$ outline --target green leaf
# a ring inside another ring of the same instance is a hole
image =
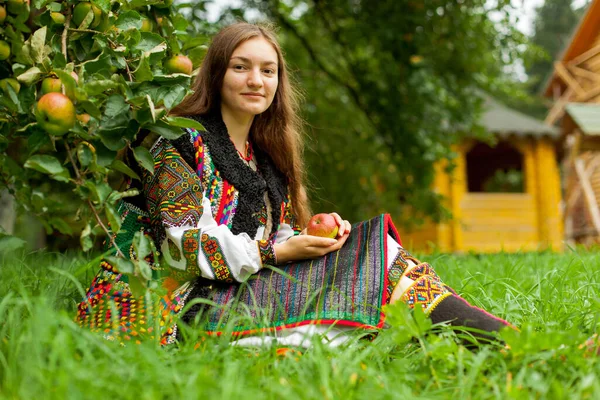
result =
[[[91,227],[89,223],[84,227],[84,228],[80,236],[80,243],[83,251],[86,252],[92,248],[93,246],[93,242],[91,236]]]
[[[110,70],[112,66],[111,60],[111,56],[105,53],[101,53],[97,58],[87,61],[83,62],[82,64],[87,74],[94,75],[92,74],[99,73],[104,74],[106,77],[110,76]]]
[[[142,259],[138,259],[136,263],[140,272],[140,275],[147,280],[151,280],[152,278],[152,270],[150,266],[146,261]]]
[[[105,210],[105,214],[109,223],[112,234],[116,234],[120,231],[121,227],[121,222],[122,222],[121,218],[119,214],[112,205],[106,205]]]
[[[92,3],[96,5],[105,13],[109,13],[110,9],[110,0],[92,0]]]
[[[51,2],[51,3],[47,5],[47,9],[53,12],[60,12],[62,9],[62,4],[61,4],[57,2]],[[37,9],[41,9],[43,7],[39,6],[36,6]],[[42,0],[44,4],[45,3],[48,3],[48,1]],[[36,1],[40,1],[41,0],[36,0]]]
[[[173,140],[178,138],[185,132],[181,128],[173,127],[169,125],[162,121],[158,121],[154,124],[148,124],[143,127],[153,132],[157,133],[166,139]]]
[[[52,63],[52,67],[55,69],[62,69],[66,67],[67,62],[65,57],[62,53],[58,52],[54,54],[54,55]]]
[[[8,254],[16,251],[20,249],[24,248],[27,242],[17,237],[13,236],[2,236],[0,239],[0,254]]]
[[[142,18],[138,12],[130,10],[120,14],[115,23],[115,26],[119,29],[123,30],[134,29],[141,29],[142,25]]]
[[[141,38],[138,44],[135,46],[135,50],[146,52],[156,52],[163,51],[166,47],[166,43],[165,39],[161,36],[157,34],[149,32],[141,32]]]
[[[19,113],[22,113],[23,111],[19,100],[18,95],[11,85],[7,85],[6,88],[7,93],[10,100],[14,106],[15,106]]]
[[[16,79],[21,83],[28,85],[30,85],[39,80],[43,73],[42,72],[38,67],[32,67],[25,72],[19,75],[18,75]]]
[[[199,131],[206,131],[202,124],[192,119],[184,117],[174,117],[170,116],[166,118],[167,122],[172,126],[184,128],[190,128],[195,129]]]
[[[202,62],[206,54],[208,47],[206,46],[199,46],[191,49],[187,52],[187,56],[189,57],[192,62],[194,66],[200,65]]]
[[[60,218],[51,218],[48,222],[54,229],[59,231],[61,233],[67,235],[71,235],[73,232],[71,227],[64,219]]]
[[[39,10],[43,8],[46,4],[50,3],[51,0],[34,0],[33,3],[35,9]],[[52,6],[57,3],[51,3],[49,7],[48,8],[52,9]]]
[[[110,195],[108,201],[113,203],[123,198],[129,197],[133,197],[139,195],[140,193],[138,189],[128,189],[127,191],[121,192],[113,191]]]
[[[95,202],[100,204],[104,204],[107,199],[112,191],[112,189],[107,183],[103,182],[94,182],[89,180],[85,181],[83,185],[88,188],[91,192],[93,196],[92,198]]]
[[[55,179],[59,181],[68,182],[70,176],[69,172],[55,157],[48,155],[34,155],[28,159],[25,163],[25,168],[29,168],[51,175]]]
[[[117,88],[121,85],[119,83],[113,80],[106,79],[104,80],[97,80],[87,81],[83,87],[86,92],[87,92],[89,96],[96,96],[100,94],[108,91],[108,90]]]
[[[90,144],[86,142],[78,143],[77,150],[77,157],[81,165],[85,167],[89,166],[91,164],[96,164],[96,158],[95,151],[93,151]]]
[[[134,273],[134,265],[131,260],[120,257],[113,256],[109,256],[105,259],[110,263],[116,268],[118,272],[129,275]]]
[[[38,127],[36,122],[35,129],[30,129],[31,133],[28,135],[27,144],[29,154],[32,154],[38,151],[43,146],[51,143],[49,135],[42,129]]]
[[[105,117],[115,117],[121,114],[125,111],[129,111],[129,106],[121,95],[115,95],[110,96],[107,101],[104,114]]]
[[[139,175],[123,162],[120,160],[115,160],[111,163],[110,168],[114,170],[121,172],[134,179],[139,180],[141,180],[140,179]]]
[[[188,91],[188,87],[180,85],[175,85],[173,86],[162,86],[157,90],[156,95],[155,104],[163,104],[167,109],[171,109],[182,101],[186,95]]]
[[[101,112],[95,104],[89,101],[85,101],[78,104],[89,114],[93,117],[99,120],[100,120],[102,116]]]
[[[154,161],[152,156],[149,150],[143,146],[139,146],[133,150],[134,156],[138,163],[145,169],[152,174],[154,173]]]
[[[133,73],[136,81],[139,82],[149,81],[153,79],[153,75],[148,56],[142,55],[139,63],[137,69]]]
[[[136,257],[138,260],[142,260],[151,254],[152,249],[150,241],[148,237],[141,232],[137,231],[134,235],[133,241],[132,243],[134,247],[136,253]]]
[[[114,129],[101,129],[98,133],[103,144],[110,150],[117,151],[125,147],[127,143],[123,136],[126,132],[126,127],[119,127]]]
[[[35,63],[40,64],[44,61],[47,56],[45,44],[46,39],[47,27],[43,26],[42,28],[36,30],[33,34],[31,38],[31,55]]]
[[[66,72],[63,70],[55,70],[53,71],[61,81],[65,88],[66,94],[71,97],[72,94],[74,94],[77,83],[71,74]]]
[[[90,8],[86,16],[78,27],[78,29],[88,29],[90,25],[93,21],[94,17],[93,8],[90,7]]]
[[[140,278],[134,275],[128,275],[128,282],[129,288],[134,297],[139,297],[143,296],[146,291],[147,287],[146,286],[147,280],[143,280]]]

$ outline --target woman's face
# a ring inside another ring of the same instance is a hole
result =
[[[278,60],[277,53],[272,45],[262,37],[255,37],[240,44],[234,51],[230,59],[223,81],[221,92],[221,113],[228,113],[238,117],[255,116],[267,110],[273,100],[278,84]]]

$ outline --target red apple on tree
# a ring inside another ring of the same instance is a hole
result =
[[[2,6],[0,6],[0,23],[3,23],[5,19],[7,14],[6,9]]]
[[[76,118],[75,107],[69,98],[61,93],[52,92],[42,96],[36,105],[35,116],[40,127],[52,135],[57,136],[63,135],[73,128]]]
[[[193,65],[191,60],[186,56],[182,55],[178,55],[170,58],[166,61],[164,65],[166,70],[170,73],[183,73],[189,75],[193,72]]]
[[[307,234],[310,235],[323,237],[330,238],[336,238],[338,231],[338,225],[335,219],[332,215],[324,213],[320,213],[313,216],[309,221],[307,225]]]

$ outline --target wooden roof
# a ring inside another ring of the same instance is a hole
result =
[[[559,130],[554,127],[546,125],[541,121],[506,106],[489,96],[485,95],[484,102],[483,111],[480,122],[489,132],[502,136],[512,135],[521,136],[546,136],[555,138],[559,136]]]
[[[570,61],[579,55],[590,49],[591,45],[600,32],[600,0],[592,0],[585,14],[576,28],[569,43],[563,52],[562,56],[557,59],[566,62]],[[552,96],[552,88],[553,84],[556,80],[561,81],[558,77],[555,70],[545,84],[544,96]]]
[[[583,134],[594,136],[600,136],[600,104],[580,103],[569,103],[566,107],[566,112]]]

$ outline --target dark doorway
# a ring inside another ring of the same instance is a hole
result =
[[[466,163],[468,186],[468,192],[524,192],[523,156],[520,152],[507,142],[499,142],[496,146],[492,147],[484,143],[476,143],[466,155]]]

